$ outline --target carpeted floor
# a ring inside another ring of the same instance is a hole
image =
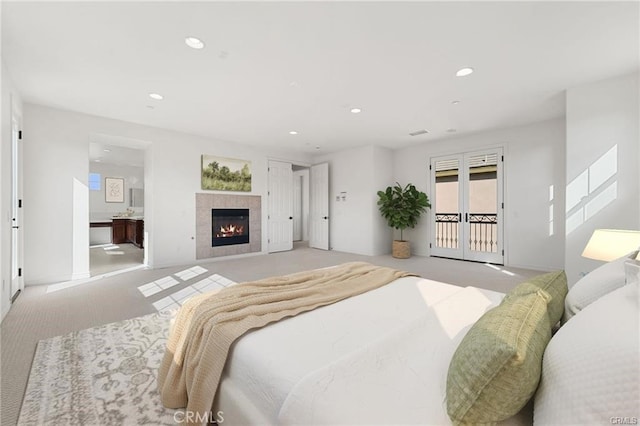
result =
[[[463,286],[470,285],[505,292],[526,278],[536,275],[538,271],[500,267],[476,263],[437,258],[414,257],[404,260],[395,259],[390,256],[364,256],[338,252],[311,249],[302,244],[296,244],[294,251],[204,262],[196,264],[206,271],[194,273],[193,265],[160,269],[140,269],[75,285],[41,286],[27,287],[14,304],[0,326],[1,348],[0,425],[13,425],[17,422],[38,341],[93,327],[154,313],[160,301],[181,292],[181,297],[204,279],[214,282],[220,278],[240,282],[354,261],[364,261],[414,272],[424,277]],[[146,296],[138,287],[158,283],[158,291]]]

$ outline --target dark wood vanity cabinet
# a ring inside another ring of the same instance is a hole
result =
[[[127,242],[126,231],[126,224],[129,219],[112,219],[112,243],[115,244],[123,243]]]
[[[135,219],[124,218],[120,219],[113,219],[112,230],[112,244],[125,243],[131,243],[140,248],[143,248],[144,228],[144,221],[141,219]]]

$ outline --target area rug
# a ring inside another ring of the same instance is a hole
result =
[[[173,316],[171,312],[161,312],[71,333],[40,341],[37,347],[18,423],[24,425],[175,425],[174,415],[176,411],[164,408],[157,390],[157,372],[164,353],[170,322]]]

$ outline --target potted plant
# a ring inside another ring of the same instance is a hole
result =
[[[400,240],[394,239],[392,249],[392,256],[396,258],[410,258],[410,247],[409,242],[403,239],[403,230],[409,227],[414,228],[418,221],[422,213],[426,212],[426,209],[431,207],[428,197],[425,193],[417,190],[413,184],[407,184],[404,188],[396,181],[396,185],[387,187],[385,191],[378,191],[377,194],[379,198],[377,204],[382,215],[390,227],[400,230]]]

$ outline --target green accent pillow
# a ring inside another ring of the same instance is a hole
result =
[[[564,271],[556,271],[539,275],[529,279],[513,288],[506,296],[505,301],[515,296],[519,296],[532,293],[539,289],[545,291],[550,297],[548,304],[548,310],[551,327],[555,326],[561,319],[563,315],[565,307],[565,298],[568,292],[567,279]]]
[[[448,372],[446,393],[447,401],[447,411],[454,424],[492,424],[517,414],[533,395],[540,380],[543,353],[551,337],[551,327],[547,310],[549,295],[541,290],[531,293],[513,297],[485,313],[471,328],[462,340],[452,358]]]

